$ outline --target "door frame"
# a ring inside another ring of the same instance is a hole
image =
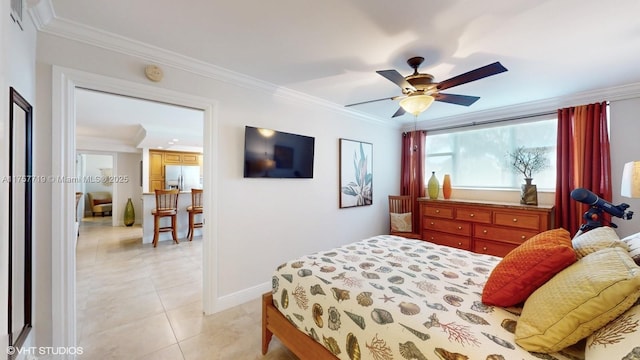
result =
[[[218,122],[216,118],[217,103],[215,100],[156,87],[53,65],[52,70],[52,177],[57,178],[72,178],[75,174],[76,135],[75,102],[75,89],[78,87],[124,95],[199,109],[204,112],[203,127],[203,185],[205,189],[203,218],[207,220],[207,226],[203,227],[203,256],[202,260],[203,282],[202,295],[203,311],[205,315],[215,313],[218,307],[218,296],[217,281],[218,277],[217,262],[218,227],[217,194],[217,179],[212,176],[218,165],[217,139],[218,135]],[[75,196],[74,183],[55,182],[51,183],[52,191],[52,255],[52,326],[53,346],[76,347],[76,272],[75,241],[67,241],[75,238]]]

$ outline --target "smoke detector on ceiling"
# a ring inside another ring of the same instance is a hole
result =
[[[161,68],[159,66],[155,65],[149,65],[145,67],[145,74],[148,79],[154,82],[158,82],[162,80],[163,76],[163,72]]]

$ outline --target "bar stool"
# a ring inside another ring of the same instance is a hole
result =
[[[203,204],[202,200],[203,190],[201,189],[192,189],[191,192],[192,200],[192,204],[186,208],[189,216],[189,228],[187,236],[189,239],[189,241],[192,241],[194,233],[194,228],[203,228],[203,221],[196,222],[195,219],[196,215],[203,213]]]
[[[172,239],[179,244],[177,232],[177,205],[179,190],[177,189],[155,189],[156,208],[152,209],[152,214],[154,217],[154,231],[153,244],[156,248],[158,241],[160,232],[172,232]],[[171,226],[160,226],[160,220],[165,217],[169,217],[171,220]]]

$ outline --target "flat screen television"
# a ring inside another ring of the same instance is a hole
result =
[[[269,129],[246,126],[245,131],[244,164],[244,178],[313,178],[314,158],[314,148],[315,138],[307,136],[288,133]]]

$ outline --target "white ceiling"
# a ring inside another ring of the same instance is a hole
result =
[[[105,138],[137,148],[159,148],[169,150],[202,152],[203,111],[189,108],[118,95],[82,89],[76,89],[76,136],[85,141],[94,142],[105,142]]]
[[[403,76],[412,73],[405,60],[414,56],[422,56],[426,59],[420,70],[434,75],[437,82],[499,60],[510,71],[449,89],[447,93],[480,96],[480,100],[469,107],[437,102],[420,116],[420,120],[437,119],[615,87],[640,82],[640,23],[637,18],[640,13],[640,0],[597,1],[593,0],[405,0],[401,1],[363,0],[276,0],[266,1],[244,0],[227,1],[195,0],[172,1],[156,0],[105,0],[97,1],[51,0],[55,14],[54,20],[102,31],[143,43],[282,87],[300,92],[341,106],[352,103],[400,95],[400,88],[374,72],[378,70],[397,69]],[[396,102],[389,100],[349,108],[367,115],[394,122],[413,122],[411,115],[390,120],[398,106]]]

